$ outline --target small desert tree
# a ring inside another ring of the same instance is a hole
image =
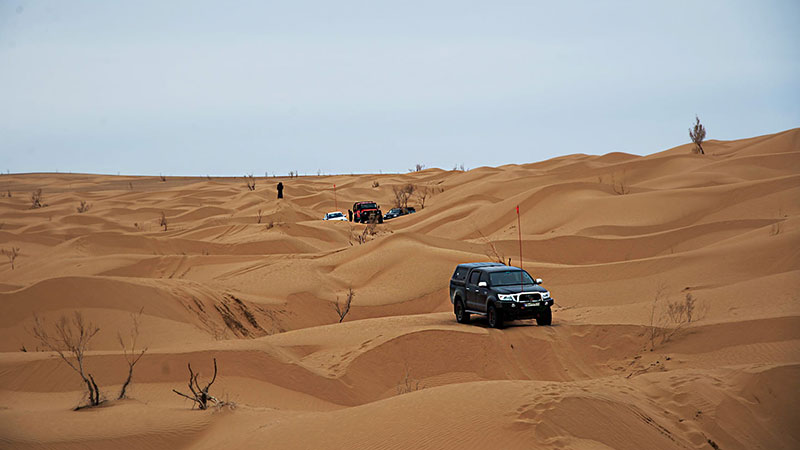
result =
[[[8,258],[11,265],[11,269],[14,270],[15,267],[14,262],[15,264],[15,259],[18,257],[20,249],[17,247],[11,247],[11,249],[9,250],[3,249],[1,250],[2,254],[6,256]]]
[[[416,186],[410,183],[400,186],[393,186],[394,200],[394,207],[406,209],[408,206],[408,202],[416,190]]]
[[[132,327],[129,335],[126,340],[121,333],[118,332],[118,340],[123,351],[124,356],[128,365],[128,374],[126,380],[123,384],[119,394],[118,399],[122,399],[126,397],[126,391],[132,379],[134,367],[149,348],[145,347],[141,350],[137,349],[137,342],[140,332],[139,328],[143,311],[143,309],[136,314],[131,314]]]
[[[345,298],[343,302],[340,302],[338,295],[334,305],[334,309],[339,317],[339,323],[341,323],[349,312],[351,308],[353,297],[354,299],[355,294],[352,288],[349,288]]]
[[[50,333],[44,320],[34,314],[34,325],[32,331],[33,335],[45,349],[56,352],[59,357],[72,369],[79,375],[86,386],[89,396],[89,406],[98,406],[101,402],[101,395],[98,387],[92,375],[85,370],[85,354],[93,337],[99,332],[99,328],[90,322],[86,321],[81,313],[76,311],[71,319],[63,315],[56,324],[54,334]]]
[[[706,131],[703,125],[701,124],[698,116],[696,116],[696,122],[693,128],[689,128],[689,134],[692,141],[695,145],[694,151],[695,153],[704,154],[704,151],[702,147],[702,143],[706,136]]]
[[[164,231],[166,232],[168,228],[168,224],[167,219],[164,212],[162,210],[160,222],[160,226],[164,227]]]
[[[416,189],[415,194],[417,200],[421,209],[424,209],[426,199],[432,195],[433,191],[429,186],[423,186]]]
[[[217,399],[209,394],[209,389],[216,379],[217,373],[217,365],[216,358],[213,358],[214,368],[214,373],[210,382],[203,388],[200,387],[198,380],[200,373],[194,373],[189,362],[188,365],[187,363],[190,376],[188,386],[192,396],[180,392],[174,389],[172,390],[177,394],[193,401],[192,410],[195,405],[201,410],[206,410],[210,405],[219,403]]]

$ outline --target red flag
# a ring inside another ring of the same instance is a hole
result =
[[[519,205],[517,205],[516,210],[518,218],[518,234],[519,238],[520,260],[520,267],[521,271],[520,273],[521,293],[524,289],[523,284],[523,276],[522,272],[523,268],[522,243],[521,236],[521,223],[519,211]]]

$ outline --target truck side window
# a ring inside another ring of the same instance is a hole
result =
[[[485,282],[486,282],[488,286],[489,282],[489,277],[487,272],[484,272],[481,274],[480,281]]]
[[[470,274],[469,283],[469,284],[474,285],[475,285],[478,283],[478,279],[480,272],[475,271]]]
[[[462,267],[457,267],[454,273],[453,278],[453,279],[458,280],[464,280],[466,277],[466,269],[460,268]]]

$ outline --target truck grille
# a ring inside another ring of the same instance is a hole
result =
[[[535,294],[521,294],[519,297],[519,301],[524,302],[533,301],[537,301],[541,300],[541,295],[537,293],[533,293]]]

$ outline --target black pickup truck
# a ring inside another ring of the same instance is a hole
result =
[[[486,316],[490,327],[501,328],[504,321],[535,318],[538,325],[550,325],[552,321],[551,307],[554,301],[549,292],[541,286],[542,279],[534,279],[525,271],[519,268],[498,263],[484,262],[461,264],[457,266],[450,281],[450,299],[454,306],[454,312],[458,323],[469,323],[471,314]]]

